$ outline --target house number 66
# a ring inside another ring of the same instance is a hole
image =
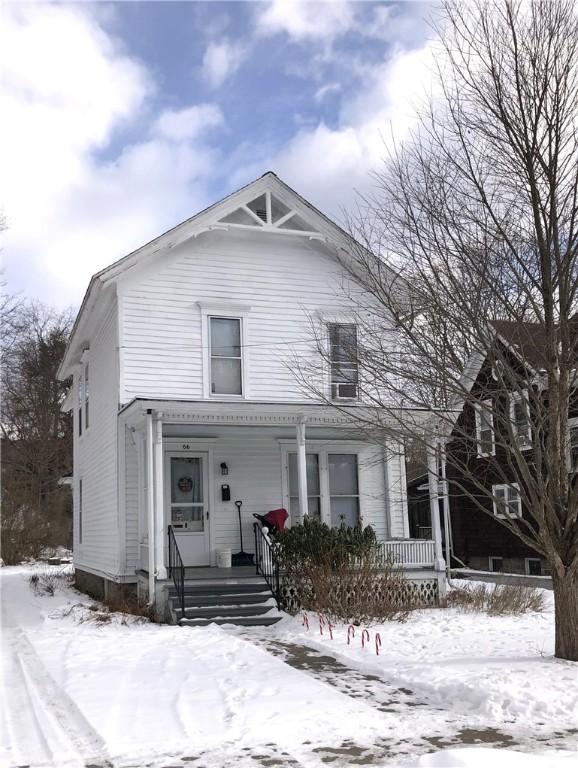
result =
[[[188,444],[183,444],[182,446],[183,450],[190,450],[190,445]]]

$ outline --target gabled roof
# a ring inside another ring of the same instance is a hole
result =
[[[284,236],[302,237],[308,240],[319,240],[338,250],[347,251],[347,246],[354,243],[353,238],[344,230],[284,182],[274,173],[270,171],[174,227],[95,274],[91,279],[73,328],[70,340],[58,373],[59,378],[64,379],[70,375],[89,333],[87,318],[91,316],[93,309],[101,303],[102,295],[106,288],[133,267],[145,261],[161,250],[169,250],[188,240],[209,231],[235,228]]]

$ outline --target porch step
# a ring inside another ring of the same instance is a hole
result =
[[[186,579],[184,586],[184,614],[174,584],[169,585],[168,594],[173,614],[179,625],[194,626],[206,626],[212,623],[221,624],[234,624],[244,626],[265,626],[273,624],[280,620],[282,614],[278,612],[275,606],[272,593],[263,577],[257,576],[253,573],[250,578],[220,578]]]
[[[249,605],[260,604],[271,597],[271,593],[268,591],[265,592],[240,594],[185,594],[185,607],[206,607],[228,605]],[[169,596],[178,604],[178,599],[175,592]]]
[[[213,619],[189,618],[180,619],[179,624],[182,626],[194,626],[203,627],[212,624],[224,625],[227,624],[233,624],[239,626],[269,626],[279,622],[282,616],[237,617],[225,617]]]
[[[274,609],[276,605],[264,603],[259,605],[216,605],[209,607],[192,606],[192,607],[185,606],[185,618],[218,618],[223,616],[230,617],[245,617],[262,615]],[[176,606],[175,611],[178,618],[181,614],[181,608]]]

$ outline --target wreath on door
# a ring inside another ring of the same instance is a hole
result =
[[[193,486],[193,482],[191,478],[187,476],[184,476],[179,479],[177,483],[178,488],[180,492],[185,493],[191,493]]]

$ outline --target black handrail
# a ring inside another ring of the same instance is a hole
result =
[[[260,523],[256,522],[253,524],[255,543],[255,550],[256,572],[263,576],[275,599],[278,607],[281,605],[281,585],[279,560],[275,549],[275,545],[266,533]]]
[[[181,618],[185,617],[185,590],[184,586],[185,578],[185,569],[176,539],[173,527],[170,524],[168,528],[169,550],[169,575],[173,580],[181,608]]]

